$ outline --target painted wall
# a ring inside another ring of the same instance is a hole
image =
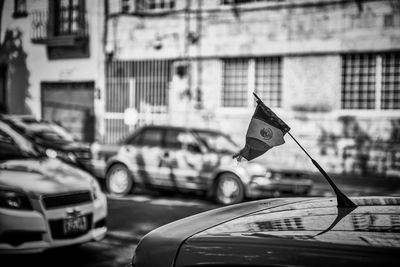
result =
[[[18,64],[17,69],[10,69],[10,75],[15,72],[21,71],[21,64],[25,69],[26,77],[24,77],[26,83],[21,87],[18,78],[9,80],[8,89],[9,113],[26,114],[32,114],[37,117],[41,117],[41,106],[40,83],[44,81],[48,82],[69,81],[95,81],[95,87],[101,92],[104,86],[104,76],[103,72],[104,64],[103,35],[104,15],[104,6],[103,1],[93,0],[86,0],[86,12],[89,27],[90,45],[90,57],[79,59],[69,59],[49,60],[46,53],[46,46],[43,44],[35,44],[31,42],[31,13],[37,10],[48,10],[48,0],[33,0],[27,1],[28,17],[13,18],[14,0],[6,0],[4,6],[2,21],[2,26],[1,39],[3,42],[7,31],[20,36],[17,41],[20,51],[23,55]],[[96,117],[101,118],[103,107],[102,100],[95,96],[95,111]],[[97,126],[97,135],[101,134],[101,126],[102,120],[98,119]]]
[[[187,54],[194,56],[212,57],[221,56],[289,54],[298,53],[332,53],[348,51],[375,51],[395,49],[399,48],[400,36],[400,17],[399,6],[393,1],[361,1],[362,5],[358,6],[355,1],[345,1],[336,4],[308,6],[303,4],[330,2],[325,0],[320,1],[276,1],[242,5],[238,6],[239,12],[235,13],[230,6],[219,6],[211,1],[203,1],[202,17],[201,48],[200,53],[195,45],[189,45]],[[162,58],[175,58],[185,55],[185,18],[184,5],[177,1],[181,9],[168,15],[159,16],[115,15],[108,22],[109,33],[108,40],[108,48],[114,52],[115,59]],[[195,9],[198,2],[192,0],[189,31],[196,32],[197,24]]]
[[[361,1],[360,6],[354,1],[344,1],[326,5],[317,4],[333,2],[328,0],[306,1],[289,1],[271,1],[238,6],[239,13],[229,6],[221,7],[217,1],[203,1],[201,42],[185,46],[185,17],[183,1],[177,1],[178,11],[164,16],[137,16],[133,14],[114,14],[108,21],[107,49],[112,52],[115,60],[161,59],[168,58],[180,60],[186,57],[193,58],[191,72],[192,89],[196,88],[198,80],[197,64],[202,63],[201,83],[204,101],[202,109],[195,109],[196,103],[180,96],[187,82],[173,78],[170,87],[170,123],[215,128],[231,134],[237,142],[243,146],[248,125],[254,108],[225,108],[221,107],[222,77],[222,59],[226,57],[242,57],[249,58],[271,56],[281,56],[283,61],[282,88],[283,98],[282,107],[273,110],[292,127],[292,132],[328,172],[339,173],[400,175],[400,111],[381,111],[377,110],[357,111],[341,110],[340,96],[341,92],[341,57],[342,53],[400,51],[400,5],[395,1]],[[277,168],[285,168],[315,171],[309,160],[290,138],[286,136],[286,145],[274,148],[259,160]],[[196,12],[191,12],[189,31],[197,32]],[[196,9],[197,1],[192,1],[192,10]],[[173,114],[186,114],[182,118]]]

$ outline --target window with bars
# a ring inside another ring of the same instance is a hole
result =
[[[175,0],[140,0],[142,1],[138,1],[138,10],[145,11],[158,11],[171,10],[175,8]]]
[[[55,5],[56,11],[55,13],[56,17],[56,35],[63,35],[82,34],[85,29],[84,10],[84,0],[58,0]]]
[[[400,72],[400,53],[391,53],[387,54],[358,54],[344,55],[342,59],[342,84],[341,105],[343,109],[400,109],[400,82],[399,78]]]
[[[132,6],[133,0],[121,0],[120,2],[121,12],[124,13],[128,13],[132,11]]]
[[[219,2],[223,5],[227,5],[240,4],[252,3],[261,2],[281,2],[284,0],[222,0]]]
[[[395,53],[391,54],[387,54],[382,56],[382,83],[381,104],[381,109],[400,109],[400,53]]]
[[[225,107],[244,107],[248,106],[248,99],[247,101],[248,93],[248,68],[249,64],[247,59],[228,59],[230,60],[225,60],[224,65],[223,95],[222,104]]]
[[[282,66],[280,57],[272,57],[270,58],[244,59],[230,59],[224,60],[223,79],[222,102],[222,107],[248,107],[255,104],[252,94],[253,91],[257,93],[260,98],[270,107],[281,107],[281,92]]]
[[[282,75],[281,64],[281,58],[276,57],[274,58],[267,58],[257,59],[255,62],[255,91],[260,98],[265,102],[265,104],[271,107],[281,107],[281,80]]]
[[[13,16],[14,18],[25,17],[28,15],[27,8],[26,0],[14,0],[14,9]]]

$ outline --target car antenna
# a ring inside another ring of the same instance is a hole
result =
[[[357,207],[357,205],[352,201],[340,190],[329,176],[325,171],[309,154],[294,137],[290,132],[289,130],[288,132],[287,132],[290,136],[295,142],[303,151],[306,154],[313,164],[325,178],[328,182],[334,191],[336,195],[337,201],[337,207],[340,208],[353,208],[353,209]],[[253,94],[262,105],[265,105],[259,97],[253,92]]]

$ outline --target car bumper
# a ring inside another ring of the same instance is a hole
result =
[[[312,187],[312,182],[309,180],[304,180],[298,181],[286,179],[280,180],[272,180],[267,184],[261,184],[253,182],[250,182],[247,187],[247,196],[251,198],[270,197],[270,196],[277,197],[281,195],[289,194],[298,195],[307,195],[311,191]]]
[[[33,201],[34,210],[28,211],[24,211],[5,209],[0,209],[0,253],[34,253],[43,251],[47,249],[81,244],[91,241],[98,241],[105,237],[107,230],[106,224],[107,208],[107,203],[105,195],[101,194],[98,199],[92,202],[79,205],[74,205],[73,208],[80,210],[81,216],[85,216],[87,219],[88,230],[80,234],[69,236],[64,236],[60,235],[60,223],[69,218],[66,211],[72,207],[66,207],[47,210],[41,204],[39,200]]]

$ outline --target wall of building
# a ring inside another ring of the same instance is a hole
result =
[[[46,45],[32,43],[31,37],[32,29],[31,12],[48,10],[48,0],[38,0],[26,1],[27,5],[28,17],[13,18],[14,0],[6,0],[3,8],[1,40],[4,41],[6,31],[12,31],[15,35],[20,34],[20,38],[17,42],[20,47],[20,51],[23,55],[19,60],[17,69],[10,69],[10,72],[21,73],[21,64],[25,75],[25,82],[22,87],[14,84],[20,75],[14,80],[8,79],[8,112],[12,114],[32,114],[39,118],[41,115],[41,103],[40,86],[41,82],[53,82],[94,81],[97,89],[100,93],[104,86],[104,52],[103,48],[104,16],[104,6],[103,1],[93,0],[86,0],[86,13],[89,27],[90,45],[90,55],[88,58],[74,59],[57,59],[49,60],[46,50]],[[100,98],[95,96],[95,113],[97,118],[101,118],[103,108],[103,104]],[[99,119],[97,123],[97,135],[101,134],[101,126],[102,120]]]
[[[303,53],[334,53],[350,51],[376,51],[398,49],[400,20],[399,7],[392,1],[361,1],[361,6],[357,5],[356,1],[320,1],[282,1],[240,5],[236,14],[230,6],[218,6],[210,1],[204,1],[202,12],[201,52],[195,44],[187,46],[189,56],[218,57],[244,55],[265,55]],[[157,16],[140,16],[129,14],[114,16],[109,21],[108,25],[109,29],[108,44],[109,48],[114,51],[115,58],[132,59],[143,58],[147,59],[165,57],[175,58],[185,55],[185,15],[184,8],[167,15]],[[195,32],[199,22],[196,18],[197,1],[192,1],[189,26],[189,31]],[[162,43],[162,48],[154,49],[158,43]]]
[[[188,45],[183,37],[188,31],[182,1],[176,2],[182,9],[163,16],[138,16],[134,14],[113,15],[108,22],[107,48],[113,52],[114,60],[144,60],[170,58],[177,60],[192,59],[190,85],[193,92],[198,85],[200,77],[203,100],[203,108],[197,109],[195,99],[190,101],[181,97],[182,85],[188,85],[188,81],[180,81],[173,78],[170,87],[171,101],[169,123],[216,128],[231,134],[237,142],[243,146],[248,125],[254,108],[222,108],[223,58],[251,58],[277,56],[282,57],[282,106],[273,110],[290,125],[293,133],[309,151],[328,171],[336,173],[359,173],[400,174],[399,123],[400,117],[397,110],[345,110],[341,109],[342,55],[350,53],[380,53],[400,50],[400,6],[394,1],[319,1],[271,1],[238,6],[236,11],[230,6],[221,7],[213,1],[203,1],[201,36],[199,42]],[[286,144],[267,153],[260,159],[270,166],[315,171],[309,160],[290,138],[286,137]],[[189,31],[196,32],[198,28],[195,11],[192,11],[190,21]],[[191,8],[195,10],[197,1],[193,1]],[[186,114],[181,117],[170,114]],[[201,74],[197,69],[201,63]]]

